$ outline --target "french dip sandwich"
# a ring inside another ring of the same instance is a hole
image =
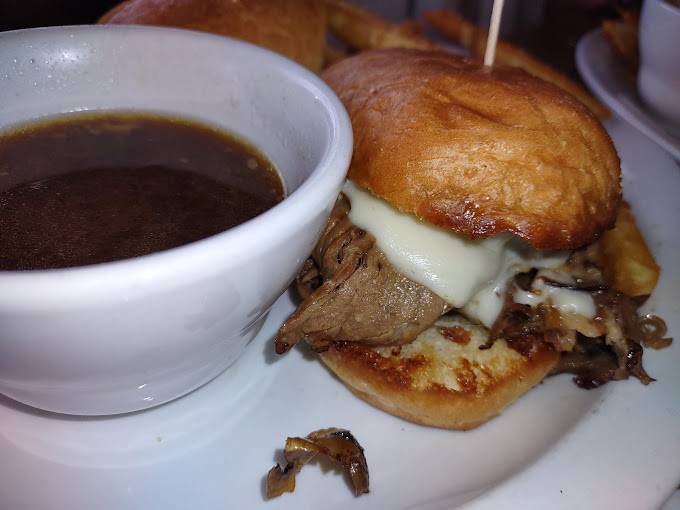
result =
[[[629,211],[621,204],[620,161],[606,130],[582,103],[554,86],[515,68],[490,67],[440,51],[390,49],[364,52],[336,63],[322,74],[349,111],[356,143],[347,181],[313,253],[297,279],[302,302],[276,335],[276,350],[281,355],[302,339],[308,342],[326,364],[356,395],[384,410],[417,423],[455,429],[470,429],[490,419],[551,373],[572,372],[578,385],[587,388],[634,376],[647,385],[651,380],[642,367],[642,345],[665,333],[661,319],[637,316],[640,294],[649,293],[652,287],[624,294],[616,285],[599,240],[623,216],[636,229]]]
[[[125,0],[103,15],[97,23],[104,24],[134,24],[163,26],[197,30],[240,39],[278,52],[316,72],[320,71],[324,56],[326,23],[324,4],[316,0],[152,0]]]

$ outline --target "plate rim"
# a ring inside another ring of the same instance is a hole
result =
[[[654,119],[644,111],[642,105],[637,105],[638,100],[630,92],[626,95],[634,97],[629,100],[634,102],[635,107],[639,112],[632,110],[626,103],[619,100],[600,79],[591,67],[588,53],[595,47],[606,44],[604,33],[601,28],[596,28],[581,36],[577,42],[575,54],[576,66],[580,76],[595,96],[606,104],[617,115],[627,122],[634,128],[639,131],[675,158],[680,160],[680,139],[671,135]],[[609,51],[609,57],[608,64],[623,67],[611,58],[613,54]]]

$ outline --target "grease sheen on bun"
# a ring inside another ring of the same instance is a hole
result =
[[[322,3],[315,0],[127,0],[118,5],[104,15],[98,22],[108,24],[136,24],[166,26],[198,30],[238,38],[270,49],[286,56],[317,72],[321,69],[325,44],[325,9]]]
[[[597,119],[577,100],[556,87],[518,69],[499,67],[489,68],[446,52],[399,49],[367,51],[338,62],[324,72],[323,77],[340,97],[351,116],[355,139],[354,153],[348,176],[356,183],[403,211],[476,240],[504,232],[511,232],[539,249],[571,249],[594,242],[605,228],[612,227],[621,196],[619,159],[608,135]]]

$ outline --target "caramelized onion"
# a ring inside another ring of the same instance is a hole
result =
[[[556,366],[552,370],[550,376],[562,373],[570,373],[575,375],[574,383],[581,388],[590,389],[598,387],[613,379],[618,366],[616,355],[599,340],[595,341],[579,335],[575,348],[570,352],[564,352]]]
[[[490,348],[496,338],[504,338],[509,346],[527,357],[537,349],[539,343],[547,344],[562,354],[562,359],[553,373],[569,372],[576,375],[574,380],[579,387],[590,388],[597,387],[611,380],[619,380],[634,376],[646,385],[655,380],[647,374],[642,365],[643,345],[658,348],[668,347],[672,339],[662,338],[666,333],[665,323],[656,316],[639,317],[638,310],[640,302],[611,289],[602,290],[600,276],[597,268],[583,253],[571,258],[567,266],[570,276],[577,282],[573,285],[541,276],[546,284],[571,288],[582,291],[588,288],[597,306],[597,318],[591,319],[574,314],[564,313],[551,306],[541,305],[533,308],[513,302],[514,287],[509,285],[503,309],[493,326],[489,340],[480,348]],[[527,273],[514,280],[514,286],[523,288],[531,284],[532,275]]]
[[[638,320],[638,324],[642,333],[642,342],[645,347],[649,347],[655,349],[661,349],[669,347],[672,342],[672,338],[665,337],[667,331],[667,327],[663,319],[653,314],[648,314]]]
[[[545,282],[545,284],[553,287],[592,292],[600,290],[606,290],[605,286],[598,283],[594,283],[590,281],[586,281],[582,279],[575,278],[573,283],[562,282],[555,279],[544,276],[540,278]]]
[[[294,437],[287,438],[284,450],[284,457],[287,464],[282,468],[278,463],[268,472],[266,484],[266,495],[268,499],[277,497],[286,492],[293,492],[295,488],[295,477],[303,465],[307,463],[320,454],[341,465],[351,481],[356,496],[369,492],[369,474],[363,448],[348,430],[333,428],[326,428],[311,433],[305,438]]]

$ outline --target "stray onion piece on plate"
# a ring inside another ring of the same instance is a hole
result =
[[[369,477],[368,468],[363,449],[350,431],[336,428],[328,428],[315,431],[303,438],[297,437],[287,438],[284,450],[284,457],[287,463],[283,468],[277,464],[267,473],[266,488],[266,495],[268,499],[277,497],[286,492],[293,492],[295,488],[295,476],[304,465],[320,454],[324,455],[334,462],[341,465],[350,478],[356,496],[369,492]]]

